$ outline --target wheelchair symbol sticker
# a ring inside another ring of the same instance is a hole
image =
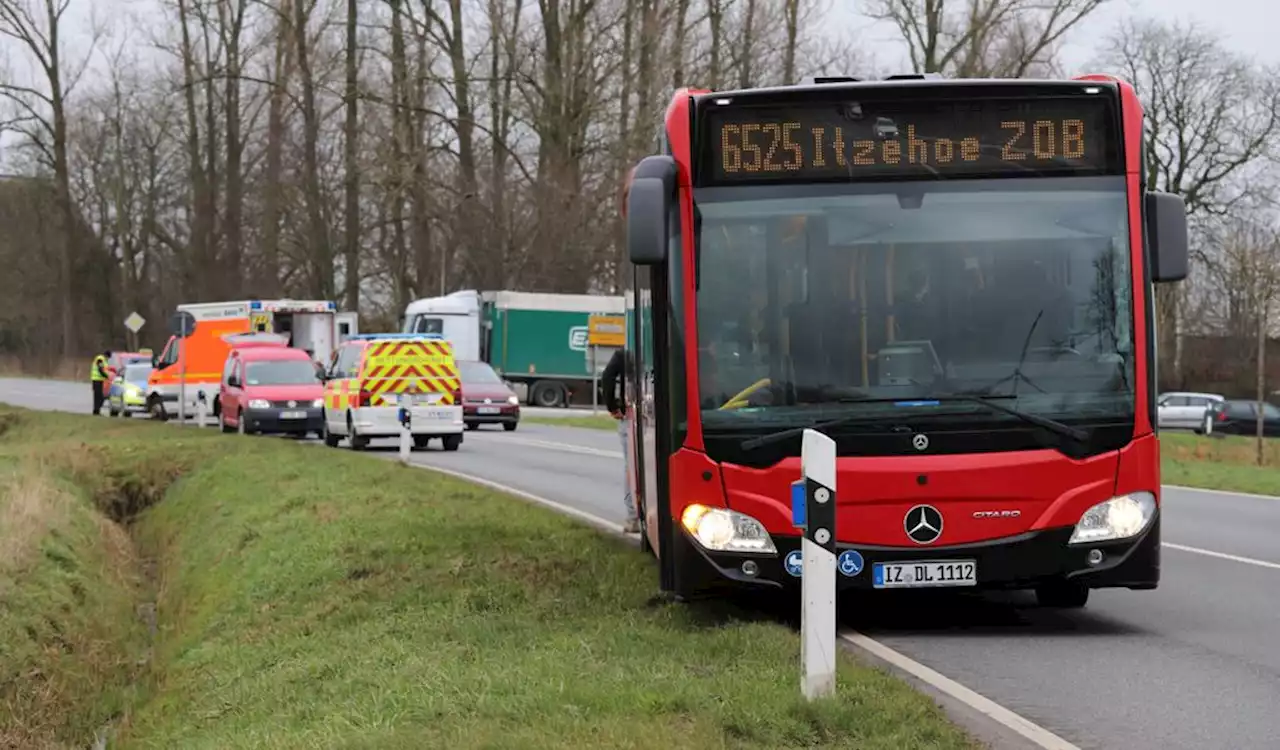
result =
[[[864,565],[864,561],[860,553],[855,550],[846,550],[839,555],[838,562],[838,569],[845,577],[854,577],[858,575],[862,572]]]

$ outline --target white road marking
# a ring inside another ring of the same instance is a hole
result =
[[[509,442],[559,451],[619,459],[623,457],[621,451],[613,451],[567,443],[526,438],[504,436],[500,439],[505,443]]]
[[[1225,553],[1184,545],[1166,542],[1162,542],[1162,546],[1181,551],[1188,552],[1270,569],[1280,570],[1280,563],[1267,561]]]
[[[934,670],[863,634],[850,630],[839,633],[841,639],[893,665],[1023,737],[1037,746],[1049,750],[1080,750],[1077,746],[1029,720]]]
[[[846,630],[838,634],[840,638],[849,644],[891,664],[1021,736],[1044,750],[1079,750],[1081,749],[1031,721],[884,644],[856,631]],[[426,464],[413,464],[418,468],[437,472],[504,492],[580,519],[624,537],[622,526],[595,515],[504,484],[465,473]]]

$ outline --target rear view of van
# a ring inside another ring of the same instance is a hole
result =
[[[440,438],[446,451],[458,450],[463,440],[461,382],[451,343],[441,337],[428,334],[372,334],[353,337],[339,347],[325,376],[324,417],[326,444],[334,448],[345,437],[353,449],[364,449],[371,439],[395,437],[400,434],[399,409],[402,404],[410,410],[410,429],[416,449],[426,448],[432,438]]]

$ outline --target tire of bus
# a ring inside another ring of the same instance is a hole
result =
[[[567,392],[563,384],[553,381],[536,381],[529,391],[529,402],[535,406],[547,408],[562,407],[567,406]]]
[[[1047,584],[1036,589],[1037,602],[1042,607],[1068,609],[1082,608],[1086,605],[1090,594],[1090,589],[1080,584],[1066,581],[1057,583]]]

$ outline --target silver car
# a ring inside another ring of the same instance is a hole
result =
[[[1160,395],[1157,401],[1158,423],[1159,428],[1190,429],[1198,433],[1203,432],[1204,418],[1206,409],[1211,403],[1224,401],[1224,395],[1194,392],[1168,392]]]

